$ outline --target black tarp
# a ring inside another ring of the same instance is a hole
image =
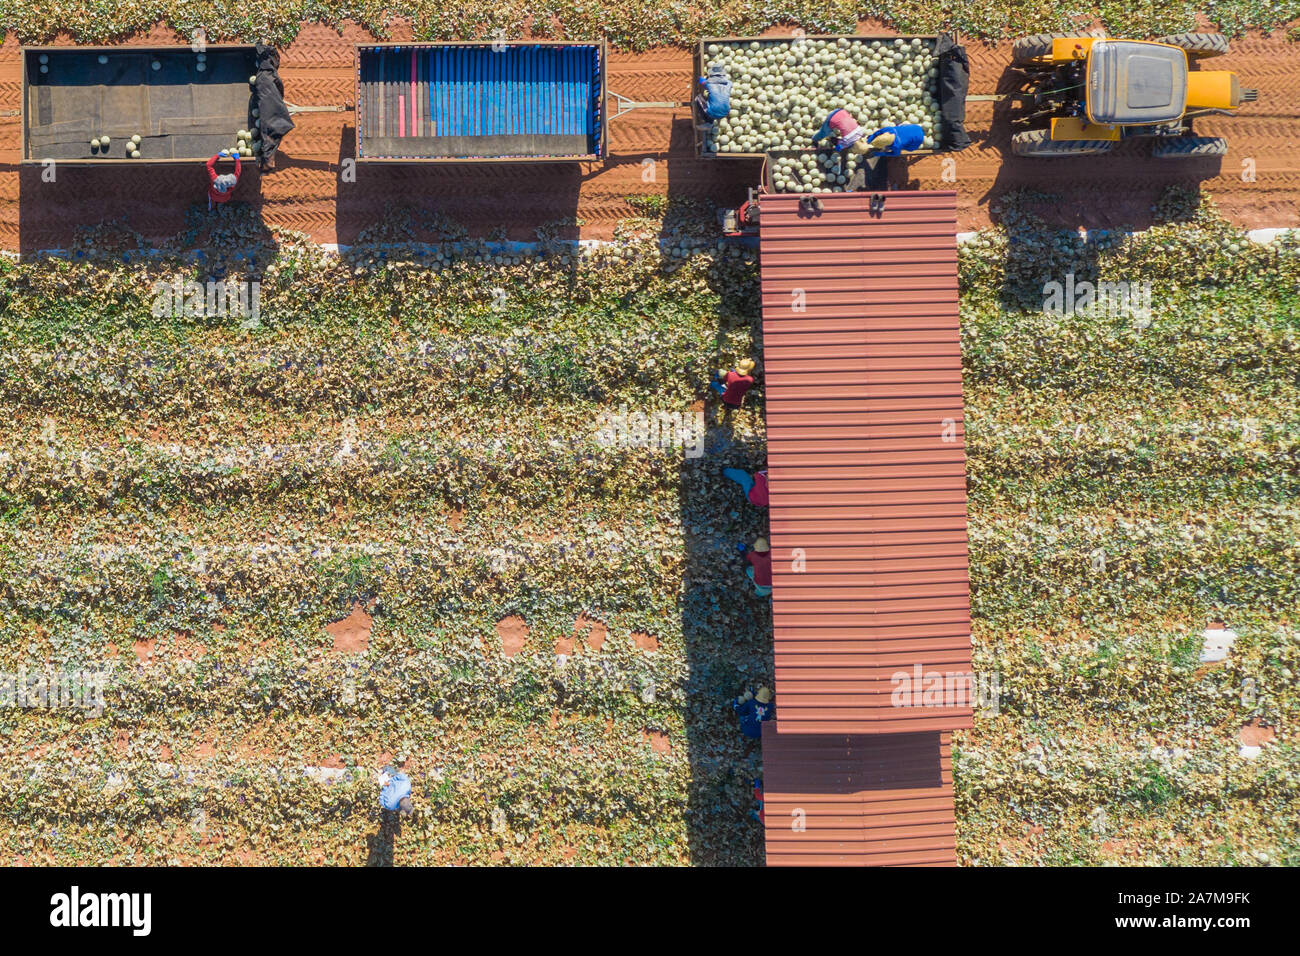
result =
[[[295,126],[284,98],[284,86],[278,75],[280,60],[278,53],[273,47],[260,43],[256,47],[256,70],[255,91],[256,103],[259,114],[261,137],[261,153],[260,162],[263,169],[273,164],[273,158],[283,138]]]
[[[938,80],[939,100],[942,118],[942,136],[939,151],[960,151],[970,146],[972,142],[965,128],[965,104],[969,83],[969,62],[964,47],[957,43],[951,33],[939,34],[935,50],[938,61]]]

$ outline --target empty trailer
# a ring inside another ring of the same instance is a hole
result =
[[[146,163],[199,162],[236,143],[236,131],[253,128],[255,99],[249,82],[257,70],[256,47],[243,45],[209,45],[199,53],[187,46],[153,47],[29,47],[22,50],[23,86],[22,160],[28,163],[53,162],[81,164],[113,162]],[[138,157],[132,156],[127,144],[138,134]]]
[[[359,161],[392,162],[555,161],[595,161],[606,154],[604,103],[606,59],[604,44],[557,41],[412,43],[357,46],[356,156]]]

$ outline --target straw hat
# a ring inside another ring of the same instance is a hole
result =
[[[755,363],[752,359],[744,358],[737,362],[736,368],[742,375],[746,375],[755,368]]]
[[[873,138],[870,142],[871,147],[874,149],[884,150],[893,145],[896,137],[894,133],[885,132]]]
[[[768,687],[764,686],[759,688],[754,698],[760,703],[765,704],[772,702],[772,692]]]
[[[758,537],[753,543],[752,547],[755,552],[764,553],[770,551],[770,546],[768,540],[763,537]]]

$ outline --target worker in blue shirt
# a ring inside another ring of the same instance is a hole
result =
[[[732,701],[732,706],[739,719],[741,732],[748,738],[757,739],[761,737],[761,724],[773,718],[775,714],[771,689],[761,686],[756,693],[747,692]]]
[[[877,130],[867,137],[870,152],[884,156],[897,156],[904,152],[920,149],[924,145],[925,131],[920,125],[911,124],[885,127]]]
[[[412,788],[410,779],[406,774],[394,771],[392,767],[387,767],[382,771],[380,779],[382,786],[380,797],[381,808],[386,811],[399,813],[403,816],[410,816],[413,811],[413,804],[410,796]]]
[[[708,120],[714,121],[726,117],[730,111],[731,82],[723,67],[716,65],[709,68],[708,75],[698,78],[703,88],[696,100],[701,111]]]

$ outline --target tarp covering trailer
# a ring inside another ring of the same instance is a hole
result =
[[[255,101],[249,81],[256,72],[256,54],[253,45],[212,45],[199,52],[188,46],[148,47],[29,47],[22,50],[23,82],[22,160],[27,163],[54,162],[82,164],[113,162],[144,163],[190,163],[204,160],[235,143],[237,130],[252,128]],[[139,134],[138,159],[131,156],[127,144]],[[91,145],[107,135],[107,147]]]
[[[363,161],[422,162],[510,161],[596,161],[606,152],[604,107],[606,59],[604,44],[560,41],[417,43],[413,44],[370,44],[357,47],[357,159]]]

